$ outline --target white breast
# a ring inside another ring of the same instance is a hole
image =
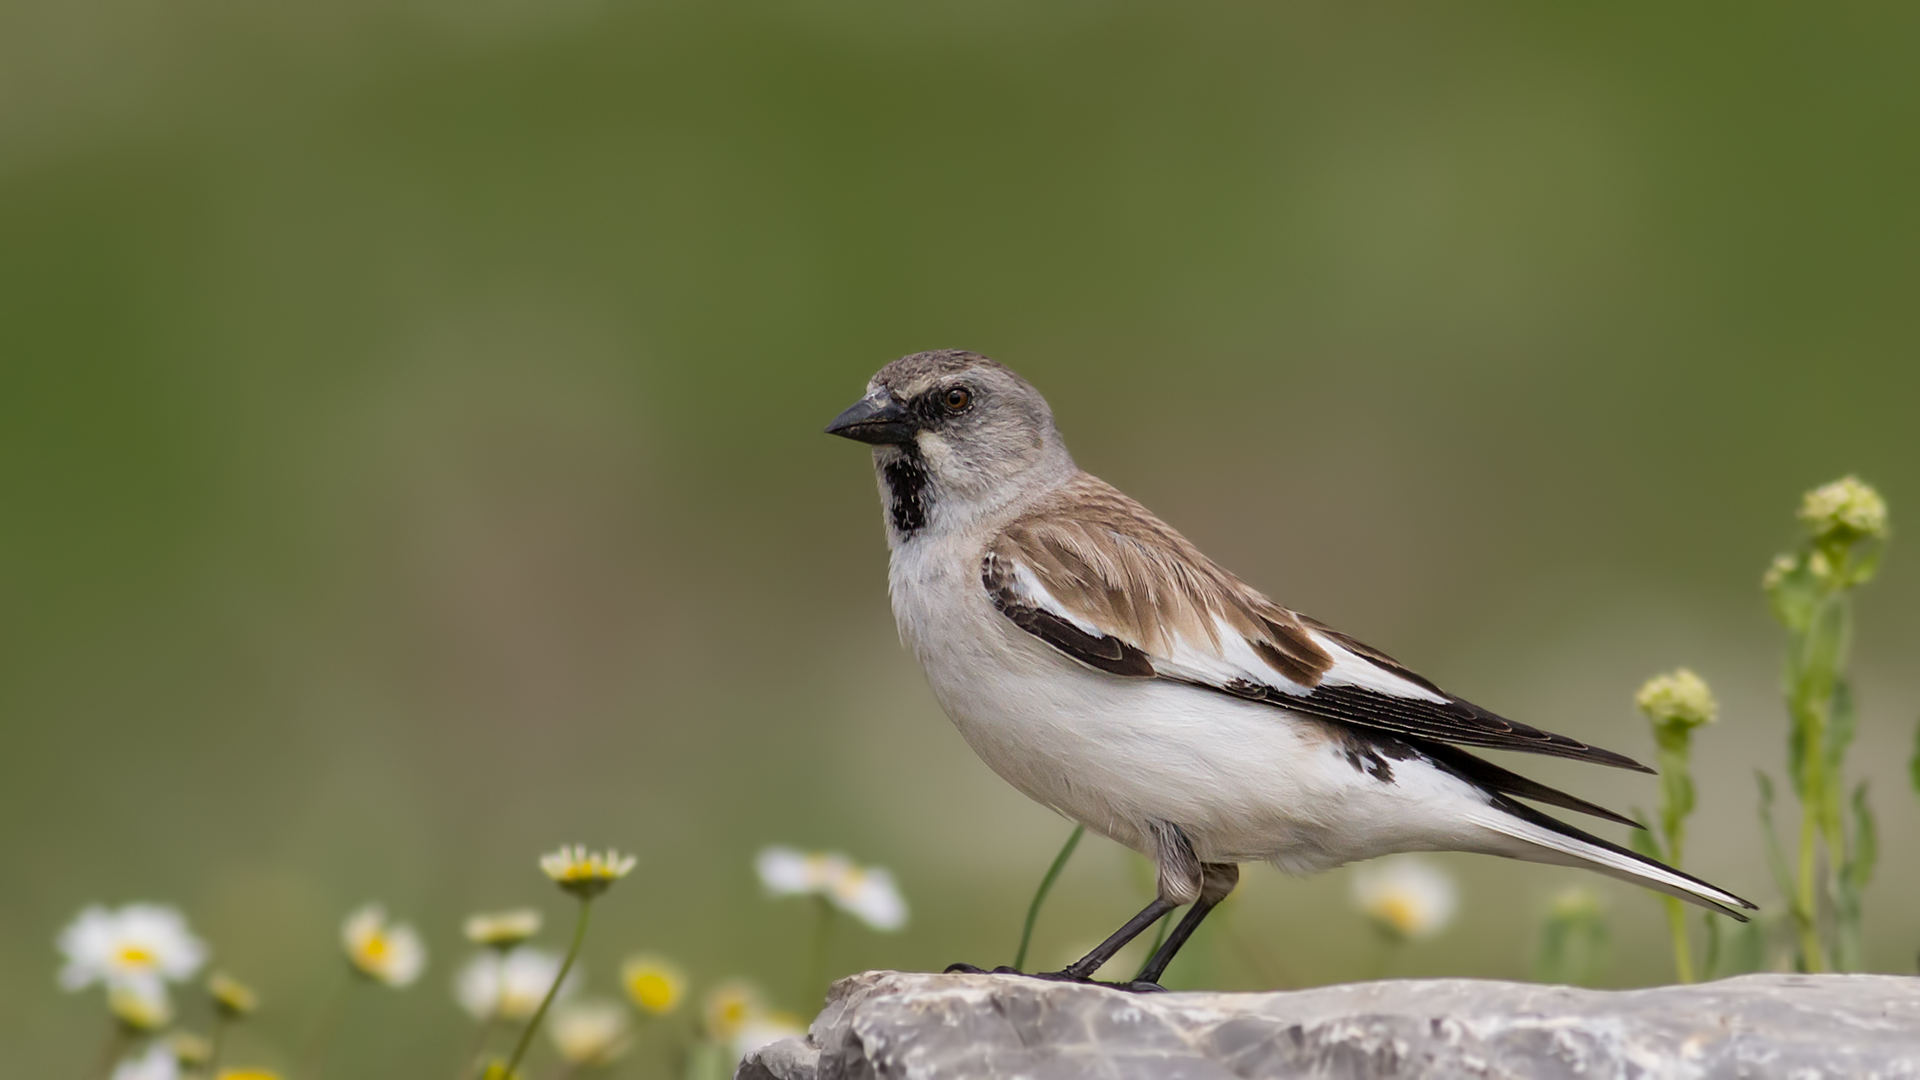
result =
[[[978,576],[986,541],[928,532],[897,544],[889,567],[892,603],[903,638],[919,659],[937,699],[971,747],[998,775],[1035,800],[1135,850],[1148,851],[1148,820],[1179,823],[1205,861],[1270,861],[1304,874],[1394,850],[1472,846],[1455,828],[1434,818],[1435,800],[1480,799],[1452,777],[1414,761],[1395,762],[1396,783],[1385,785],[1354,768],[1323,726],[1270,706],[1167,680],[1128,679],[1088,669],[1020,630],[994,609]]]

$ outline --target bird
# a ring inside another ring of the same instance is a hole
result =
[[[1189,908],[1132,981],[1104,984],[1154,992],[1177,951],[1236,885],[1242,864],[1269,863],[1290,874],[1307,875],[1402,851],[1462,851],[1594,870],[1744,921],[1754,903],[1545,813],[1535,803],[1636,827],[1633,819],[1508,770],[1473,751],[1518,751],[1652,773],[1627,756],[1497,715],[1454,694],[1351,635],[1280,605],[1220,566],[1147,508],[1076,465],[1040,392],[1006,365],[969,350],[938,350],[903,356],[884,365],[825,432],[871,446],[889,549],[889,594],[900,634],[961,737],[989,768],[1028,798],[1152,860],[1155,899],[1083,958],[1041,977],[1083,983],[1133,939],[1182,906]]]

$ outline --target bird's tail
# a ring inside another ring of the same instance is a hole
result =
[[[1535,862],[1582,867],[1612,876],[1689,902],[1743,922],[1750,921],[1744,911],[1758,910],[1757,905],[1701,880],[1560,821],[1533,808],[1498,795],[1484,813],[1475,816],[1476,823],[1521,843],[1516,845],[1503,844],[1493,853]]]

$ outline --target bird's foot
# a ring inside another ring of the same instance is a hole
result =
[[[1051,981],[1068,982],[1083,985],[1099,986],[1134,993],[1154,993],[1165,992],[1165,988],[1156,982],[1139,979],[1119,982],[1112,982],[1099,980],[1067,970],[1055,972],[1032,973],[1029,977]]]
[[[948,965],[943,973],[984,974],[1006,974],[1023,975],[1027,974],[1013,967],[1002,965],[989,970],[967,963],[961,962]]]
[[[1063,982],[1104,987],[1134,993],[1152,993],[1165,992],[1165,988],[1156,982],[1141,980],[1134,980],[1123,982],[1108,982],[1066,971],[1028,973],[1009,966],[999,966],[990,970],[966,963],[954,963],[943,970],[948,973],[1014,975],[1046,981]]]

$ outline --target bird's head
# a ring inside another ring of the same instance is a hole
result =
[[[928,483],[921,497],[956,501],[978,510],[1004,503],[1034,483],[1072,474],[1073,467],[1043,396],[1013,371],[985,356],[957,349],[907,355],[886,365],[869,381],[866,395],[833,420],[826,432],[873,445],[876,464],[885,480],[889,466],[918,468]]]

